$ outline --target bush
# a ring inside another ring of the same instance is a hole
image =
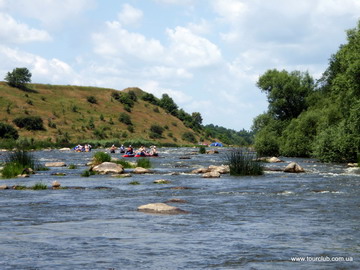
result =
[[[159,125],[155,124],[153,124],[152,126],[151,124],[150,131],[150,138],[162,138],[162,133],[163,135],[164,128]]]
[[[137,161],[137,167],[147,168],[151,168],[151,161],[147,158],[139,158]]]
[[[27,130],[34,130],[32,131],[41,130],[45,130],[43,126],[43,119],[42,121],[41,117],[35,116],[28,116],[26,117],[19,117],[14,119],[13,121],[17,127],[21,128],[25,128]]]
[[[132,122],[129,114],[122,112],[121,114],[120,112],[119,120],[118,118],[119,122],[123,123],[127,125],[132,125]]]
[[[111,161],[111,157],[108,153],[102,152],[98,152],[94,154],[93,159],[94,164],[100,164],[104,162],[109,162]]]
[[[196,143],[196,139],[195,135],[191,132],[186,132],[182,134],[182,139],[189,142],[194,143]]]
[[[93,104],[97,104],[97,99],[93,96],[88,96],[87,99],[88,102]]]
[[[81,177],[90,177],[91,175],[95,175],[95,172],[87,170],[83,171],[83,173],[81,175]]]
[[[23,166],[17,163],[7,163],[4,167],[2,173],[2,178],[8,179],[9,178],[13,178],[22,173],[24,168],[23,167]]]
[[[7,139],[14,139],[14,140],[18,139],[19,136],[17,130],[12,126],[4,123],[0,123],[0,138]]]
[[[239,150],[234,150],[229,154],[227,155],[227,159],[230,169],[230,175],[238,176],[257,175],[262,175],[263,173],[263,168],[260,162],[256,161],[256,157],[255,154],[247,151]]]
[[[36,170],[41,167],[33,157],[32,155],[27,152],[23,150],[19,150],[12,152],[8,153],[6,157],[5,158],[5,163],[6,161],[2,174],[3,174],[2,178],[12,178],[17,176],[18,175],[23,173],[24,169],[29,168]]]
[[[205,146],[200,146],[199,149],[199,153],[201,154],[205,154],[206,153],[206,149]]]
[[[136,181],[132,181],[132,182],[127,183],[130,185],[140,185],[140,182]]]

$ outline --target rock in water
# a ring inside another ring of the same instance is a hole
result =
[[[176,207],[168,205],[164,203],[152,203],[144,205],[138,207],[137,210],[142,212],[160,214],[184,214],[188,213],[188,212]]]
[[[104,162],[92,168],[92,171],[98,172],[101,174],[108,174],[110,173],[119,174],[123,173],[124,170],[122,166],[119,164],[114,163],[110,162]]]
[[[49,162],[44,164],[46,165],[44,166],[49,167],[64,167],[66,166],[65,162]]]
[[[148,169],[147,169],[140,167],[136,167],[133,172],[135,174],[142,174],[149,173],[152,172]]]
[[[306,171],[301,167],[301,166],[294,162],[291,162],[290,164],[285,167],[284,172],[295,173],[302,173]]]

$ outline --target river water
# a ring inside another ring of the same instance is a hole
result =
[[[277,172],[266,172],[264,176],[248,177],[236,177],[224,175],[216,179],[207,179],[188,173],[196,167],[224,164],[227,149],[219,149],[219,155],[203,155],[192,153],[197,149],[183,148],[161,148],[159,158],[151,158],[154,174],[134,175],[129,178],[116,178],[109,175],[97,175],[86,178],[80,176],[96,150],[90,153],[61,152],[57,150],[34,152],[34,156],[42,162],[61,161],[79,166],[74,170],[65,167],[37,173],[29,178],[0,180],[0,185],[22,184],[28,186],[41,182],[50,186],[56,179],[64,187],[79,187],[59,190],[0,190],[0,269],[59,269],[63,270],[84,269],[157,269],[360,269],[360,174],[351,173],[343,164],[323,164],[307,159],[284,158],[284,163],[265,165],[269,167],[284,167],[291,161],[295,161],[305,168],[306,173],[296,174]],[[137,207],[144,204],[166,201],[173,198],[181,198],[187,203],[168,203],[191,213],[178,215],[158,215],[138,212]],[[170,180],[171,184],[153,184],[156,179]],[[53,176],[57,172],[64,172],[66,176]],[[132,181],[138,181],[141,185],[128,185]],[[188,187],[188,189],[172,189],[175,187]],[[179,159],[188,155],[191,159]],[[113,157],[121,157],[117,152]],[[305,260],[298,263],[292,260]]]

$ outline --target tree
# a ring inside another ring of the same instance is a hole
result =
[[[257,86],[264,92],[266,92],[269,104],[269,112],[275,119],[284,120],[290,120],[297,117],[303,111],[307,108],[306,98],[314,89],[314,79],[306,72],[294,71],[290,73],[284,70],[280,71],[273,69],[274,70],[269,70],[258,79]]]
[[[7,81],[9,85],[18,88],[25,88],[26,84],[31,82],[31,78],[32,74],[30,72],[27,68],[14,68],[12,72],[8,72],[5,78],[5,81]]]
[[[167,94],[163,94],[159,105],[169,113],[176,116],[178,107],[171,97]]]

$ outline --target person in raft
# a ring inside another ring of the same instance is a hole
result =
[[[157,146],[151,146],[150,155],[155,156],[159,155],[158,154],[156,147]]]
[[[110,149],[110,153],[115,153],[115,150],[118,148],[113,144]]]
[[[92,147],[90,144],[85,144],[84,149],[85,152],[90,152]]]
[[[129,147],[127,149],[126,154],[128,155],[132,155],[133,153],[133,149],[131,145],[129,145]]]
[[[136,155],[145,156],[147,155],[147,152],[145,146],[142,146],[137,150]]]
[[[125,148],[123,144],[122,144],[120,148],[120,153],[125,153]]]

